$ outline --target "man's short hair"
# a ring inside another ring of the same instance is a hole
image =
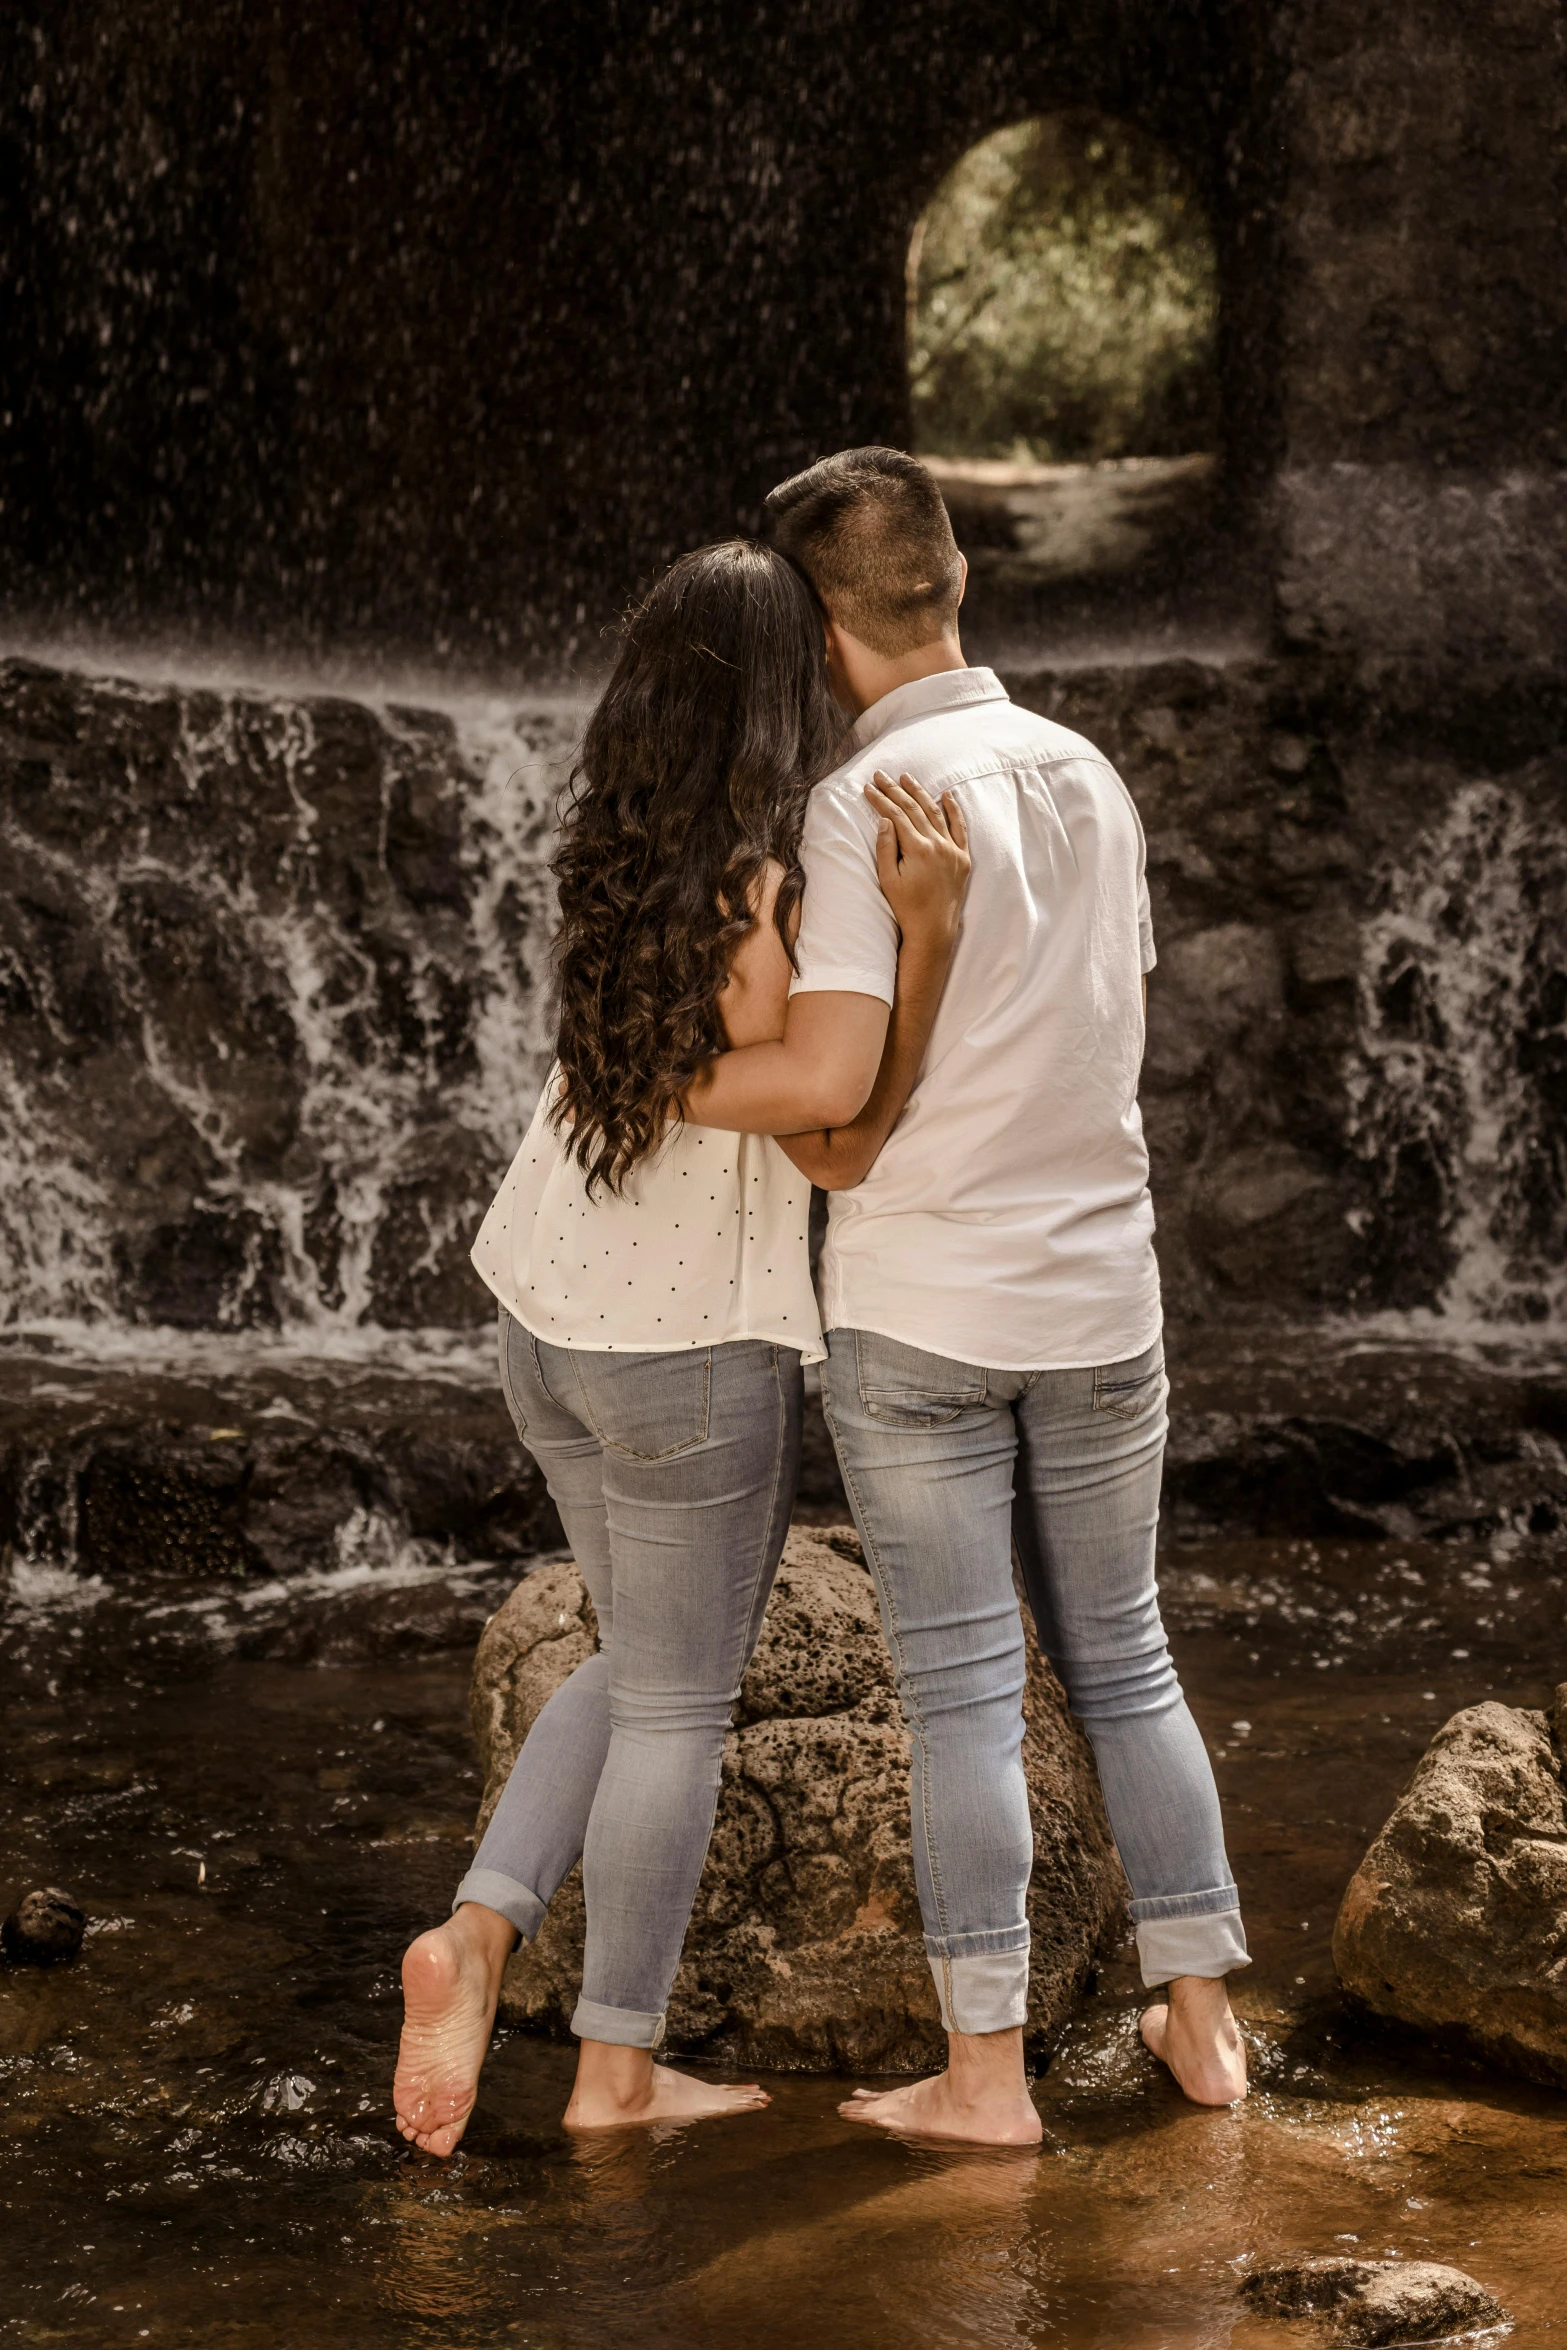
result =
[[[767,536],[808,576],[830,618],[877,653],[893,658],[939,638],[956,623],[963,569],[946,508],[933,474],[916,459],[897,450],[873,446],[838,452],[775,487],[764,503]]]

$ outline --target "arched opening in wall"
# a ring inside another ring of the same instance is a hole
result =
[[[1004,639],[1033,623],[1101,628],[1112,616],[1171,632],[1215,616],[1213,545],[1219,463],[1219,268],[1211,225],[1195,178],[1171,149],[1133,124],[1078,108],[1021,122],[985,138],[948,171],[914,227],[907,263],[908,364],[914,447],[937,471],[971,569],[969,624]]]

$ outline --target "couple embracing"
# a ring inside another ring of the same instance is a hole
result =
[[[850,2119],[961,2141],[1027,2144],[1041,2135],[1024,2072],[1031,1830],[1022,1757],[1025,1636],[1012,1574],[1016,1550],[1035,1631],[1092,1743],[1150,1988],[1143,2035],[1195,2101],[1223,2105],[1245,2093],[1244,2059],[1224,1980],[1248,1960],[1211,1767],[1168,1656],[1153,1568],[1167,1397],[1138,1085],[1151,938],[1140,823],[1120,778],[1087,741],[1014,706],[992,672],[964,664],[957,626],[965,572],[935,480],[910,456],[872,447],[825,459],[771,494],[767,544],[731,541],[677,561],[628,621],[614,673],[587,727],[559,849],[561,1009],[556,1066],[473,1253],[500,1306],[501,1382],[520,1436],[542,1470],[597,1614],[601,1643],[538,1715],[447,1920],[410,1946],[395,2100],[402,2135],[437,2156],[452,2152],[471,2112],[505,1961],[580,1857],[588,1918],[569,2124],[590,2128],[740,2112],[767,2100],[654,2062],[715,1815],[724,1740],[786,1538],[799,1454],[803,1365],[819,1364],[823,1404],[876,1593],[911,1742],[912,1847],[927,1951],[950,2053],[944,2074],[844,2105]],[[828,1233],[814,1286],[807,1243],[811,1185],[829,1192]]]

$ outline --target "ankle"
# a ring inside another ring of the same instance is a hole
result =
[[[591,2101],[595,2106],[632,2114],[646,2105],[654,2085],[654,2064],[651,2050],[583,2039],[579,2044],[579,2059],[573,2097]]]
[[[1175,1977],[1167,1986],[1167,1998],[1171,2013],[1180,2015],[1185,2022],[1217,2023],[1231,2014],[1225,1977],[1188,1976]]]
[[[516,1927],[499,1913],[479,1903],[463,1902],[447,1922],[464,1953],[473,1955],[497,1981],[520,1938]]]
[[[978,2104],[1027,2096],[1022,2031],[1016,2028],[994,2033],[982,2034],[949,2033],[948,2081],[952,2094],[963,2104]]]

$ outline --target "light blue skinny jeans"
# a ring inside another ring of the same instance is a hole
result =
[[[520,1435],[542,1471],[598,1617],[600,1646],[551,1697],[529,1732],[454,1905],[477,1901],[507,1917],[525,1938],[536,1934],[550,1899],[580,1855],[583,1862],[587,1927],[582,1989],[571,2026],[579,2037],[648,2049],[662,2044],[667,2001],[710,1841],[730,1714],[760,1631],[790,1517],[800,1451],[802,1379],[798,1352],[766,1341],[743,1341],[672,1353],[597,1352],[548,1344],[501,1311],[500,1350],[503,1391]]]
[[[1141,1969],[1149,1985],[1187,1974],[1217,1977],[1249,1963],[1210,1761],[1177,1680],[1160,1615],[1153,1559],[1168,1412],[1162,1348],[1102,1369],[1007,1371],[951,1360],[865,1330],[830,1331],[822,1399],[872,1576],[912,1742],[913,1853],[927,1949],[947,2029],[980,2034],[1025,2021],[1029,1935],[1024,1906],[1034,1851],[1021,1753],[1025,1644],[1011,1567],[1014,1541],[1039,1639],[1093,1745],[1112,1829],[1130,1885]]]

